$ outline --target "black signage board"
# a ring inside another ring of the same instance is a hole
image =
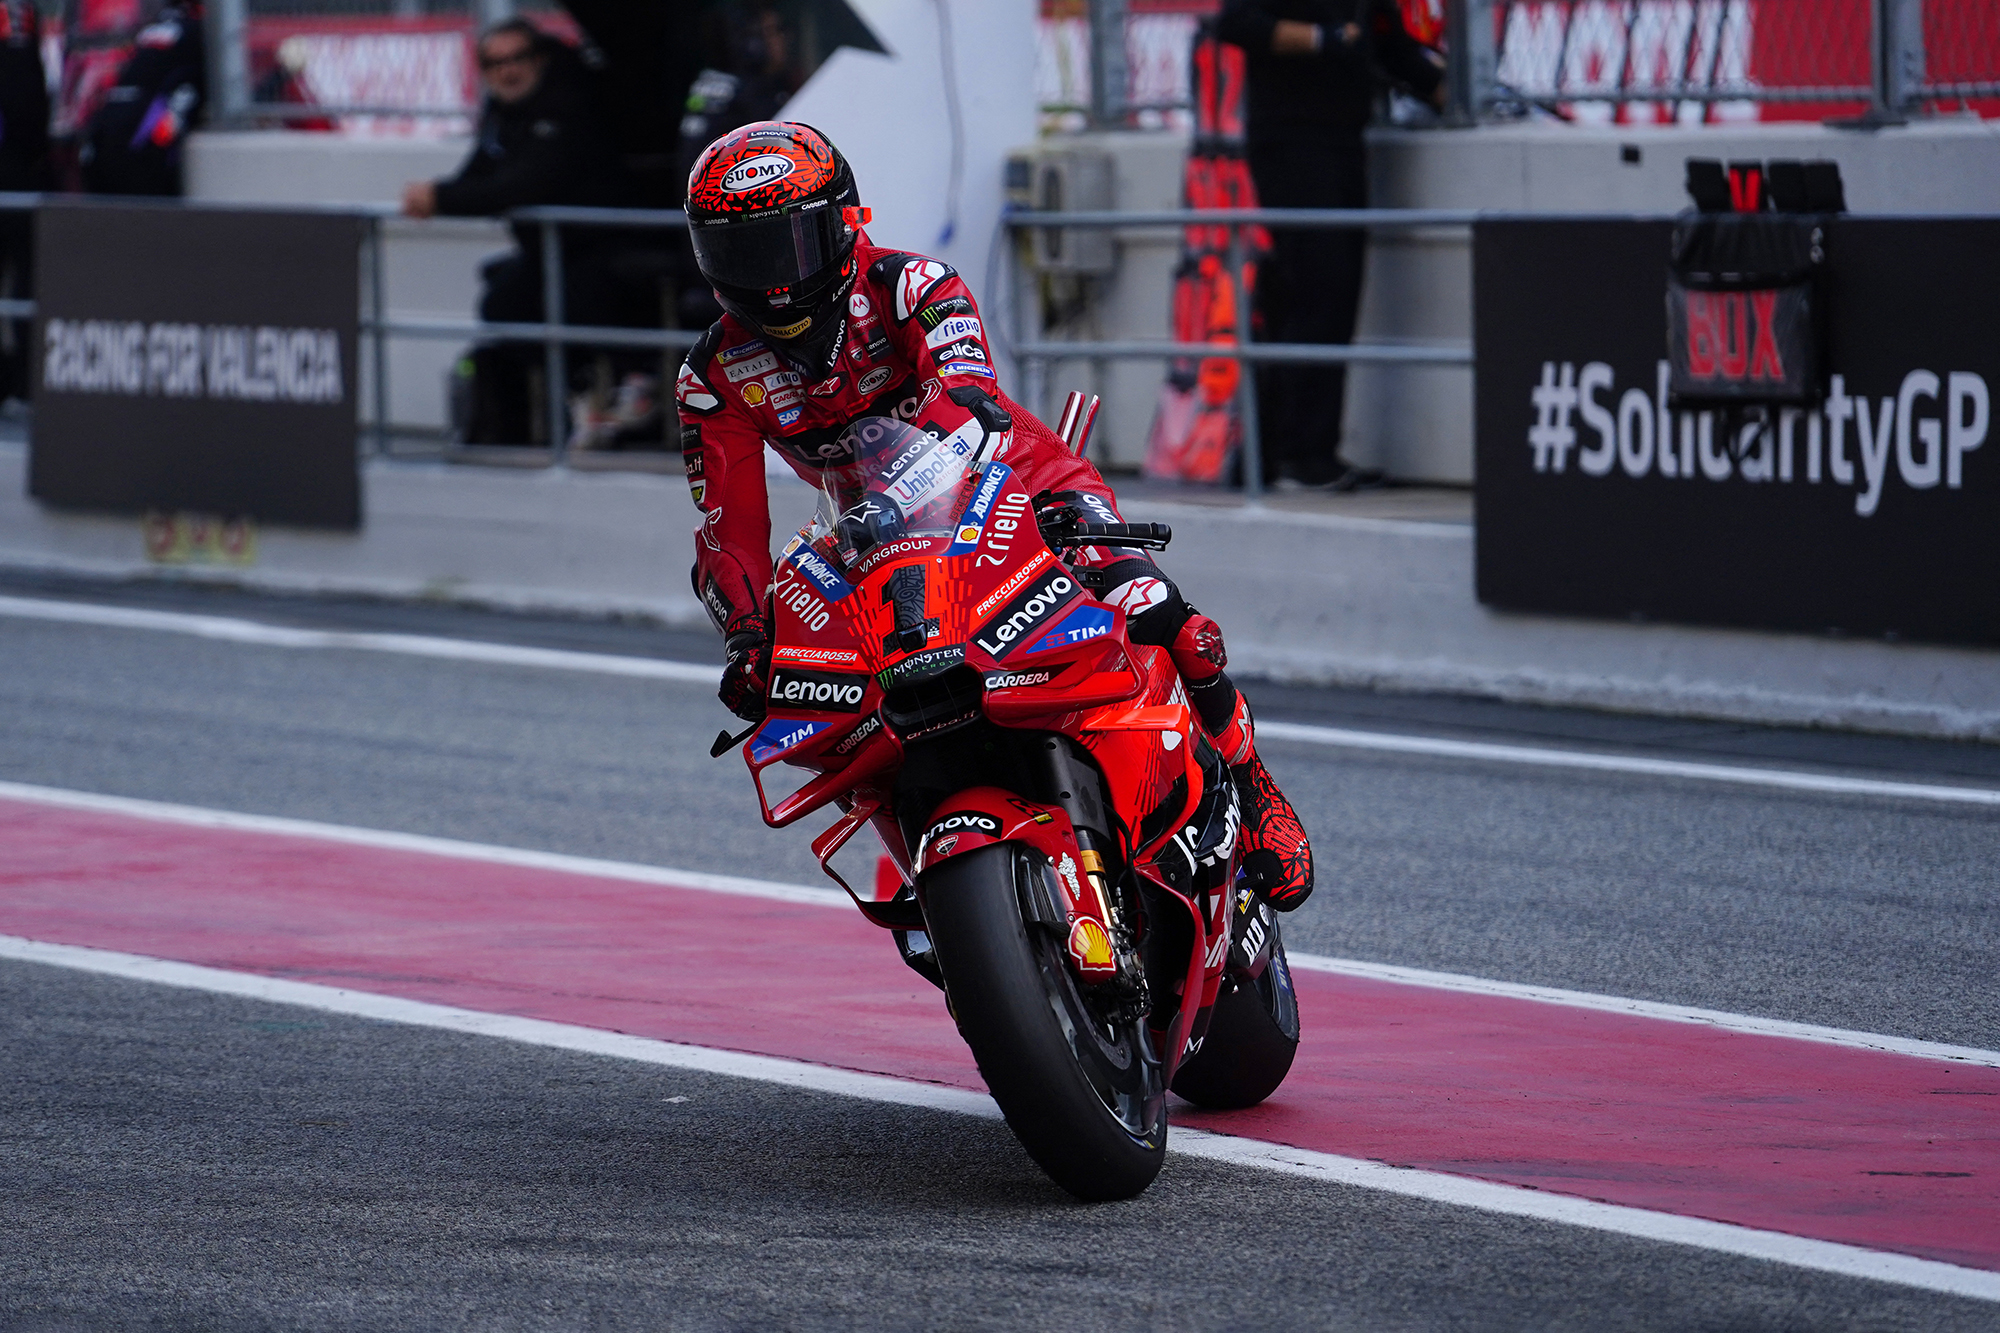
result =
[[[48,504],[113,512],[194,511],[281,524],[352,529],[360,525],[355,371],[361,219],[353,216],[79,202],[50,204],[37,213],[36,381],[28,492]]]
[[[1837,218],[1826,224],[1827,397],[1815,407],[1774,409],[1774,428],[1733,454],[1719,413],[1676,410],[1667,395],[1666,299],[1671,220],[1504,218],[1474,227],[1476,398],[1476,585],[1480,601],[1500,609],[1785,630],[1828,631],[1972,645],[2000,645],[2000,438],[1992,438],[2000,364],[2000,218]]]

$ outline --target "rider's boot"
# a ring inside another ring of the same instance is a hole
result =
[[[1290,912],[1303,904],[1312,892],[1314,881],[1311,847],[1296,812],[1256,753],[1253,720],[1248,704],[1221,668],[1226,664],[1219,627],[1197,611],[1182,628],[1170,650],[1204,726],[1230,770],[1237,786],[1243,815],[1245,853],[1241,864],[1248,886],[1262,891],[1276,910]]]

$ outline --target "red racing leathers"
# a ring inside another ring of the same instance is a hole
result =
[[[970,291],[953,269],[939,261],[875,247],[863,234],[855,246],[857,277],[848,301],[840,365],[819,382],[807,384],[758,335],[726,313],[690,352],[676,386],[683,456],[693,497],[704,518],[696,541],[695,590],[719,628],[727,632],[746,615],[760,614],[771,578],[770,525],[763,452],[768,444],[805,480],[817,484],[821,469],[846,463],[838,438],[851,422],[865,415],[891,416],[948,434],[972,415],[948,391],[968,386],[999,399],[1015,423],[1003,456],[1032,495],[1042,490],[1086,492],[1107,505],[1108,521],[1116,521],[1110,491],[1094,467],[1065,448],[1053,432],[999,391],[988,340]]]
[[[863,234],[855,244],[855,284],[847,299],[837,367],[810,384],[754,332],[726,313],[691,350],[676,385],[683,455],[693,497],[704,518],[696,537],[695,592],[728,640],[731,666],[724,674],[723,699],[744,717],[760,714],[763,670],[753,664],[767,630],[765,604],[773,573],[763,449],[776,450],[802,479],[817,483],[821,470],[852,461],[840,437],[851,422],[866,415],[892,416],[943,436],[972,419],[968,388],[997,399],[1014,423],[1001,453],[1032,497],[1046,491],[1084,510],[1091,521],[1122,522],[1111,492],[1095,468],[1065,447],[1054,432],[1000,392],[986,334],[970,291],[952,268],[936,260],[875,247]],[[1071,556],[1074,563],[1094,567],[1090,584],[1100,599],[1125,611],[1133,640],[1167,648],[1188,686],[1189,696],[1236,778],[1245,808],[1246,875],[1284,911],[1301,904],[1312,889],[1311,850],[1295,814],[1255,754],[1250,711],[1224,671],[1226,656],[1219,626],[1193,609],[1143,551],[1090,547]]]

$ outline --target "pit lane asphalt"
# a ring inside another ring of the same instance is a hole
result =
[[[510,1328],[1095,1329],[1993,1329],[1994,1306],[1555,1225],[1506,1218],[1177,1158],[1138,1201],[1077,1205],[1038,1176],[1002,1124],[7,962],[0,978],[0,1327],[24,1329]]]
[[[1621,1328],[2000,1327],[1993,1307],[1683,1249],[1394,1199],[1182,1159],[1137,1203],[1084,1209],[1045,1185],[1000,1125],[9,964],[0,967],[0,1322],[38,1326],[989,1326]],[[1995,908],[2000,826],[1989,811],[1271,744],[1268,756],[1316,836],[1323,888],[1287,932],[1292,948],[1990,1047],[2000,1044]],[[765,831],[738,761],[708,759],[707,742],[731,720],[702,688],[576,673],[208,642],[178,635],[0,619],[0,778],[62,787],[811,883],[810,828]],[[1266,717],[2000,785],[2000,751],[1251,685]],[[88,588],[38,582],[6,589],[327,627],[387,629],[713,661],[709,636],[441,609],[281,600],[148,587]]]

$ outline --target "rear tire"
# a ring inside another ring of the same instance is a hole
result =
[[[924,874],[925,915],[954,1015],[992,1095],[1025,1150],[1059,1186],[1086,1202],[1129,1198],[1143,1191],[1161,1169],[1167,1137],[1166,1102],[1161,1072],[1140,1018],[1120,1026],[1101,1022],[1068,963],[1066,946],[1045,926],[1024,922],[1020,877],[1036,872],[1036,862],[1008,843],[952,858]]]
[[[1274,937],[1269,962],[1260,976],[1253,980],[1234,972],[1225,973],[1201,1047],[1177,1069],[1172,1087],[1176,1094],[1206,1110],[1234,1110],[1254,1106],[1269,1097],[1281,1085],[1295,1058],[1300,1031],[1296,999],[1282,942]]]

